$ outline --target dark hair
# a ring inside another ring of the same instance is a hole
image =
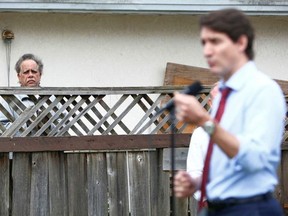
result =
[[[254,58],[253,44],[254,38],[254,30],[247,16],[242,12],[236,9],[222,9],[224,10],[215,11],[201,17],[199,22],[200,28],[206,27],[214,31],[215,31],[227,34],[228,36],[233,42],[237,42],[239,38],[243,35],[247,36],[248,42],[245,52],[248,58],[251,60]]]
[[[31,60],[35,61],[38,66],[38,69],[41,75],[43,71],[43,64],[41,60],[42,59],[40,59],[36,56],[32,54],[28,53],[29,54],[25,54],[19,58],[20,59],[16,62],[15,67],[16,72],[19,74],[21,70],[21,65],[23,61],[27,60]]]

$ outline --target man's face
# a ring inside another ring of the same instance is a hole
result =
[[[245,53],[243,51],[243,44],[238,42],[233,42],[225,33],[217,32],[205,27],[201,28],[201,40],[203,47],[204,56],[206,59],[212,73],[225,80],[228,80],[231,75],[235,72],[242,66],[243,62],[243,57],[245,57]],[[245,46],[244,49],[245,51]]]
[[[34,60],[27,60],[23,61],[20,67],[21,70],[20,71],[17,76],[20,84],[22,87],[37,87],[40,85],[41,75],[39,71],[38,66]]]

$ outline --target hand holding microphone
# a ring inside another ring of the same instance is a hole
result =
[[[203,87],[199,81],[194,82],[192,85],[191,85],[187,87],[182,91],[179,93],[190,95],[194,95],[194,96],[198,94],[203,88]],[[157,113],[160,113],[164,111],[164,110],[168,110],[169,112],[173,107],[174,109],[174,101],[172,98],[168,103],[161,108]]]

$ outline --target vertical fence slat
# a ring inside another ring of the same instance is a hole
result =
[[[108,205],[107,190],[108,192],[107,171],[106,158],[105,153],[92,153],[87,155],[87,178],[88,200],[88,215],[91,216],[107,216],[108,214]]]
[[[0,215],[3,216],[8,216],[9,214],[9,195],[10,185],[9,180],[10,174],[10,167],[9,162],[8,153],[0,153]]]
[[[65,156],[66,154],[62,152],[50,152],[49,154],[48,152],[49,162],[49,211],[51,216],[68,216],[67,197],[66,177],[65,170],[66,170],[65,163]]]
[[[282,192],[280,201],[284,208],[285,214],[286,215],[288,215],[288,188],[287,184],[288,180],[287,168],[288,160],[288,153],[287,149],[283,150],[282,151],[281,168],[280,179],[279,183],[281,192]]]
[[[127,154],[123,152],[118,152],[120,153],[107,153],[107,164],[108,178],[109,200],[109,215],[112,216],[125,216],[129,215],[129,206],[128,187],[128,183],[127,160]]]
[[[189,199],[189,206],[190,216],[197,216],[198,202],[193,196]]]
[[[144,152],[138,151],[140,152],[129,152],[128,156],[129,160],[129,168],[130,166],[129,175],[130,186],[131,208],[131,215],[136,216],[144,216],[151,215],[151,206],[149,201],[151,196],[150,191],[150,171],[148,165],[149,158],[148,153],[149,152]]]
[[[31,193],[30,212],[30,216],[44,216],[49,215],[49,209],[48,188],[48,163],[47,152],[43,152],[39,153],[33,153],[32,156],[32,165],[31,186]]]
[[[12,212],[12,216],[26,215],[30,215],[30,205],[31,183],[31,158],[32,153],[14,153],[13,156],[12,174],[13,182]]]
[[[170,216],[170,177],[169,172],[167,172],[163,171],[163,149],[159,149],[154,152],[150,152],[150,163],[151,173],[150,177],[151,187],[151,198],[150,200],[152,209],[151,210],[152,214],[150,215],[157,216],[159,215],[164,216]]]
[[[185,198],[181,199],[175,198],[175,205],[174,214],[172,215],[179,216],[187,216],[188,214],[188,198]]]
[[[68,154],[67,157],[67,185],[68,211],[68,215],[71,216],[83,216],[88,215],[87,205],[87,178],[86,174],[87,174],[86,154]]]

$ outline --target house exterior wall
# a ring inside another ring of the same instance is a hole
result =
[[[9,13],[1,12],[0,17],[0,30],[8,29],[13,31],[15,35],[11,45],[11,57],[10,86],[18,86],[16,74],[14,66],[18,58],[25,53],[33,53],[39,56],[44,62],[44,72],[41,85],[55,87],[75,87],[138,86],[158,86],[163,84],[166,63],[171,62],[202,67],[208,67],[203,57],[199,40],[198,15],[150,15],[136,14],[132,15],[118,14],[62,13]],[[288,80],[287,67],[288,45],[288,16],[250,16],[256,30],[256,62],[262,71],[273,78],[278,79]],[[0,86],[8,86],[6,51],[7,46],[1,41],[0,46]]]

